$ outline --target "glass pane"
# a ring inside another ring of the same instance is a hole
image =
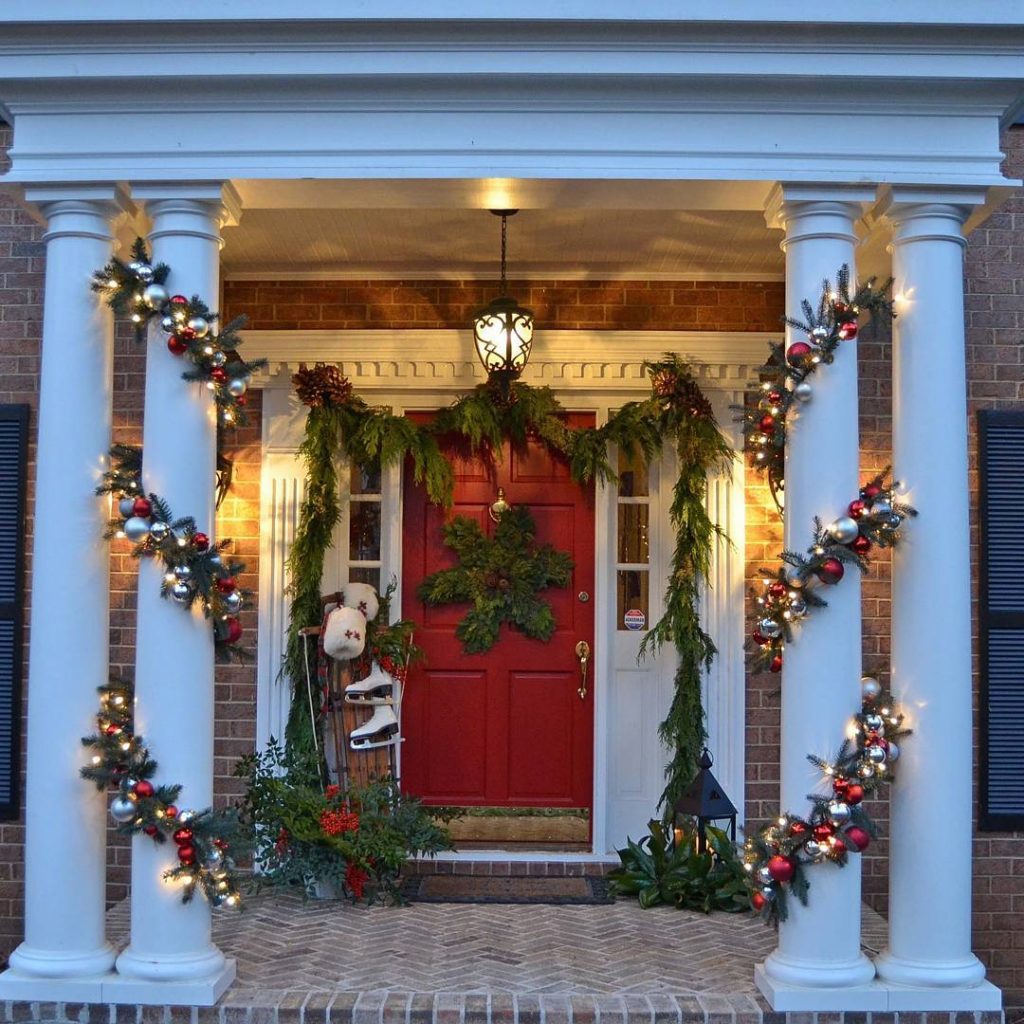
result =
[[[647,563],[649,550],[648,531],[649,506],[645,504],[620,504],[618,506],[618,554],[617,559],[619,563]]]
[[[349,578],[350,582],[368,583],[380,594],[380,574],[381,570],[378,568],[369,568],[355,567],[350,569],[349,574]]]
[[[620,496],[627,497],[645,496],[649,495],[648,465],[638,456],[634,459],[627,457],[626,453],[620,450],[618,456],[618,471],[619,477],[618,492]]]
[[[378,463],[367,467],[352,465],[350,475],[350,493],[354,495],[365,494],[379,494],[381,490],[381,471]]]
[[[350,561],[375,561],[380,559],[381,515],[381,507],[379,502],[350,502],[350,538],[349,557]]]
[[[618,631],[640,632],[648,628],[649,602],[649,572],[641,570],[620,570],[617,574],[617,611],[616,622]]]

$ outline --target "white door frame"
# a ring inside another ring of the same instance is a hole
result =
[[[472,351],[470,332],[425,330],[329,331],[249,331],[245,338],[250,354],[268,359],[263,406],[257,724],[258,744],[281,732],[288,706],[287,689],[277,680],[287,619],[282,562],[295,529],[303,472],[297,456],[306,410],[293,395],[289,377],[300,362],[336,362],[371,403],[390,406],[396,413],[442,406],[484,379]],[[615,492],[599,482],[596,491],[595,554],[595,669],[593,856],[607,855],[655,809],[666,752],[656,740],[656,726],[670,697],[675,660],[670,654],[636,665],[639,635],[616,630],[614,600]],[[764,358],[769,334],[728,332],[542,331],[524,377],[530,384],[551,386],[568,409],[594,412],[600,425],[614,408],[650,392],[642,361],[671,349],[691,359],[724,431],[738,445],[739,437],[729,406],[741,400],[745,383]],[[743,814],[745,773],[744,540],[743,462],[738,457],[730,474],[709,482],[708,509],[733,540],[714,551],[710,584],[703,596],[702,619],[720,649],[703,687],[710,746],[716,756],[716,773]],[[671,552],[671,534],[667,524],[674,454],[668,454],[660,486],[653,490],[651,567],[651,620],[658,615]],[[383,479],[382,580],[394,575],[401,580],[401,468],[393,467]],[[651,739],[623,754],[616,746],[616,723]],[[345,570],[341,555],[327,565],[325,584],[328,590]]]

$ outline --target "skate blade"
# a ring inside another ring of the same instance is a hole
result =
[[[345,698],[345,703],[364,706],[379,706],[394,705],[393,697],[376,696],[368,697],[363,697],[346,693]]]
[[[404,738],[395,733],[390,735],[387,739],[370,741],[350,740],[350,747],[353,751],[357,751],[388,747],[404,742]]]

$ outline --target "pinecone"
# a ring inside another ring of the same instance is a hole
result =
[[[677,374],[673,371],[669,369],[662,369],[653,374],[651,380],[654,393],[658,398],[668,398],[674,395],[678,385],[679,381]]]
[[[312,408],[331,405],[340,405],[347,401],[352,393],[352,385],[335,364],[317,363],[311,368],[304,363],[300,364],[299,370],[291,378],[299,399],[305,404]]]
[[[697,383],[691,376],[688,375],[679,382],[676,401],[680,407],[687,408],[694,417],[706,419],[713,417],[713,410],[711,404]]]

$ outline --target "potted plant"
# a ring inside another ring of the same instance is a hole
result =
[[[239,807],[242,825],[250,831],[258,868],[257,885],[300,886],[308,896],[335,896],[368,903],[401,903],[400,879],[403,866],[411,857],[432,855],[452,848],[448,831],[417,800],[402,794],[393,780],[386,778],[356,787],[323,786],[318,764],[295,758],[273,740],[263,752],[244,757],[235,768],[235,775],[247,781],[247,792]]]

